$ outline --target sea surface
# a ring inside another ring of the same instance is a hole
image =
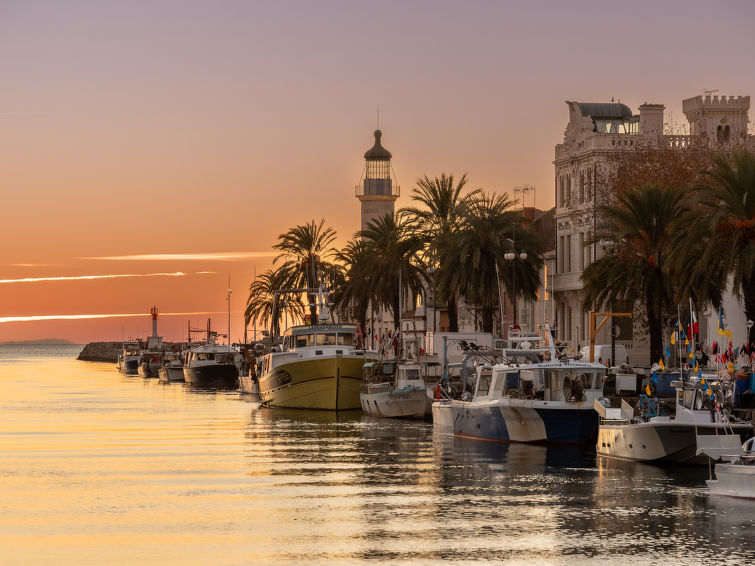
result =
[[[339,414],[265,409],[235,393],[194,390],[181,383],[159,384],[157,380],[121,375],[112,364],[76,361],[79,346],[0,346],[0,563],[4,565],[158,564],[162,565],[339,564],[748,564],[755,560],[755,502],[708,495],[705,485],[708,469],[676,469],[613,461],[576,449],[500,444],[434,435],[431,422],[367,418],[357,411]]]

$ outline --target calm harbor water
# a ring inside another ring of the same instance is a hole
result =
[[[499,444],[434,436],[431,423],[366,418],[359,413],[335,414],[264,409],[232,392],[211,392],[119,374],[113,365],[77,361],[78,346],[0,346],[0,564],[169,564],[192,565],[397,563],[402,564],[471,563],[588,564],[746,564],[755,559],[755,502],[708,496],[704,486],[707,470],[672,469],[612,461],[575,449]]]

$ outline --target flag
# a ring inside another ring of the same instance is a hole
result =
[[[661,360],[659,362],[660,368],[661,370],[665,370],[665,366],[663,362],[663,361],[662,357]]]
[[[673,346],[675,343],[675,341],[676,331],[672,331],[670,339],[670,342]]]
[[[719,306],[718,318],[718,322],[717,335],[724,335],[732,338],[731,331],[725,329],[726,324],[725,319],[724,311],[722,306]]]
[[[667,345],[665,349],[665,354],[666,358],[670,358],[670,351]]]
[[[649,396],[653,395],[652,394],[651,390],[649,386],[649,384],[647,384],[645,390],[646,394]]]
[[[692,335],[696,335],[699,334],[699,327],[697,319],[694,310],[690,310],[691,316],[691,323],[689,329],[688,327],[689,332],[688,333]]]

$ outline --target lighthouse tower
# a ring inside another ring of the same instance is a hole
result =
[[[368,224],[373,220],[388,214],[393,215],[395,202],[399,195],[400,190],[391,174],[391,153],[381,145],[381,139],[382,133],[379,129],[374,131],[375,141],[374,146],[364,154],[365,162],[365,171],[362,184],[356,187],[356,195],[361,203],[361,230],[365,230]]]

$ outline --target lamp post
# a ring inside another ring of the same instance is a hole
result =
[[[516,292],[516,263],[517,258],[522,261],[526,261],[528,257],[527,251],[521,251],[518,255],[516,252],[514,242],[512,239],[512,250],[505,253],[504,255],[504,259],[512,263],[512,295],[513,317],[513,323],[517,325],[517,315]]]

